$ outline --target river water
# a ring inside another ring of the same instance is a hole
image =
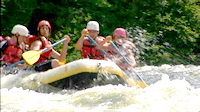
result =
[[[20,87],[14,87],[15,84],[12,81],[12,87],[5,88],[1,88],[1,112],[128,112],[132,111],[137,112],[200,112],[200,66],[190,65],[163,65],[161,66],[150,66],[136,67],[135,70],[144,80],[149,86],[143,89],[137,89],[134,87],[119,84],[117,85],[113,85],[109,84],[101,86],[97,86],[90,88],[82,90],[63,90],[54,92],[46,93],[41,88],[41,91],[36,91],[25,89],[25,90]],[[1,83],[6,83],[3,79],[12,75],[6,75],[1,74]],[[15,78],[15,79],[17,83],[18,78]]]

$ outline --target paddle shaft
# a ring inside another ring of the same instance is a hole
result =
[[[57,46],[57,45],[66,40],[66,38],[64,38],[51,45],[51,47]],[[41,51],[42,53],[48,50],[47,46],[46,48],[45,48]]]
[[[24,63],[24,60],[20,60],[22,61],[19,61],[15,63],[5,67],[6,68],[2,68],[6,70],[13,67],[18,66],[16,65]]]
[[[24,60],[22,60],[20,61],[15,63],[11,65],[5,67],[4,69],[9,69],[9,68],[17,66],[19,64],[24,63]],[[57,46],[57,45],[66,40],[66,38],[62,38],[64,39],[60,40],[57,42],[51,45],[51,47]],[[45,49],[41,50],[42,53],[48,50],[48,48],[43,48]],[[27,52],[28,52],[28,51],[27,50]]]
[[[97,43],[89,36],[87,36],[91,42],[92,43],[96,46],[97,46]],[[107,53],[102,49],[99,50],[105,55],[107,55]]]
[[[127,64],[131,64],[130,63],[127,58],[123,55],[117,46],[112,42],[110,42],[111,44],[118,52],[123,58],[126,62]],[[138,75],[136,71],[132,68],[132,69],[134,72],[143,83],[145,81]]]
[[[130,63],[127,58],[123,55],[117,46],[112,42],[110,42],[111,44],[118,52],[123,58],[126,62],[127,64],[131,64]]]

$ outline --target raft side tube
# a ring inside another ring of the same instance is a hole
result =
[[[77,74],[85,72],[89,72],[94,73],[103,72],[112,74],[116,74],[122,78],[124,79],[123,73],[121,69],[113,62],[104,60],[96,60],[84,59],[80,59],[75,61],[74,61],[53,69],[43,72],[38,73],[34,79],[35,79],[45,84],[51,83],[71,76]]]

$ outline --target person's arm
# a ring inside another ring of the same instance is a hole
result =
[[[133,52],[129,51],[131,53],[128,54],[128,58],[130,62],[129,64],[133,67],[136,67],[137,65]]]
[[[38,40],[37,40],[33,42],[30,47],[30,50],[34,50],[39,51],[40,50],[42,46],[42,42]]]
[[[51,56],[54,58],[59,60],[60,61],[65,61],[67,53],[68,45],[68,44],[70,41],[70,37],[67,35],[66,35],[63,37],[67,39],[64,41],[63,48],[61,52],[62,53],[58,53],[56,50],[52,49]]]
[[[109,47],[110,43],[106,43],[112,40],[112,36],[107,36],[101,43],[100,41],[96,47],[99,49],[102,49],[106,51],[108,50],[108,45]]]
[[[87,29],[83,29],[81,33],[81,37],[79,39],[76,44],[76,50],[82,50],[83,45],[84,37],[86,37],[88,33]]]
[[[130,61],[130,65],[133,67],[136,67],[137,65],[134,55],[133,49],[136,49],[135,43],[134,45],[132,42],[128,41],[129,44],[125,44],[125,46],[124,47],[128,49],[128,56],[126,57],[128,57]]]
[[[134,56],[134,54],[130,51],[132,50],[127,49],[128,54],[124,56],[126,57],[125,58],[129,59],[128,60],[128,63],[124,60],[122,56],[119,58],[122,58],[124,62],[119,65],[123,66],[125,68],[132,67],[136,67],[137,64],[135,59]]]
[[[83,45],[83,41],[85,36],[81,36],[77,42],[76,45],[76,50],[80,50],[81,52]]]
[[[123,68],[121,69],[132,67],[136,67],[137,65],[133,52],[129,49],[126,49],[127,54],[122,56],[120,54],[118,58],[119,60],[123,60],[118,62],[116,63],[121,65],[119,66]],[[123,56],[129,61],[127,62],[125,61],[123,57]]]

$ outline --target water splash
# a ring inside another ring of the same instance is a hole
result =
[[[28,111],[32,112],[36,111],[41,112],[53,111],[74,112],[72,111],[93,112],[99,111],[126,112],[131,110],[138,112],[150,112],[154,111],[165,112],[173,111],[184,112],[199,112],[200,108],[200,89],[199,78],[200,70],[200,66],[188,65],[187,66],[181,65],[172,66],[170,65],[164,65],[160,66],[147,66],[134,68],[150,86],[143,89],[137,90],[133,87],[122,85],[113,85],[109,84],[103,86],[97,85],[94,87],[79,91],[75,90],[62,90],[54,92],[48,93],[38,92],[21,88],[14,87],[1,89],[1,111],[4,112]],[[43,89],[41,86],[41,90]]]

